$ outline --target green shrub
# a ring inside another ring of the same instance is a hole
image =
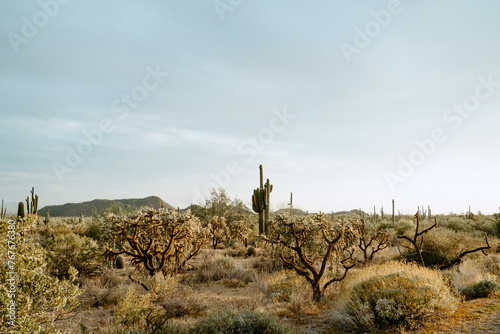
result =
[[[492,280],[483,280],[476,283],[469,287],[464,288],[460,290],[460,293],[468,300],[487,297],[492,294],[500,291],[500,284]]]
[[[102,272],[102,268],[100,263],[100,259],[102,252],[98,247],[95,241],[89,238],[80,236],[73,234],[69,234],[64,236],[58,236],[48,241],[46,248],[47,252],[47,259],[48,269],[51,274],[59,278],[69,278],[69,272],[70,268],[75,268],[80,275],[91,276]]]
[[[98,224],[94,222],[91,222],[86,228],[84,234],[86,237],[91,238],[97,241],[100,241],[103,235],[102,227]]]
[[[430,269],[408,264],[390,262],[383,265],[371,267],[361,270],[345,289],[343,302],[332,313],[332,319],[342,326],[356,332],[365,331],[372,331],[394,327],[409,326],[417,321],[436,314],[445,314],[456,310],[458,301],[453,295],[444,281],[441,273]]]
[[[31,239],[27,232],[35,225],[32,217],[28,217],[10,225],[6,220],[0,221],[0,238],[4,241],[0,242],[0,253],[7,256],[10,249],[13,255],[14,268],[9,268],[7,260],[0,264],[0,281],[4,283],[0,287],[0,333],[9,333],[12,329],[8,323],[11,319],[9,315],[8,304],[13,300],[9,296],[12,281],[7,281],[12,278],[11,272],[16,273],[15,290],[16,333],[53,333],[53,321],[60,315],[70,316],[78,305],[77,297],[80,293],[79,289],[68,281],[60,280],[49,275],[45,272],[46,262],[46,252],[35,240]],[[39,325],[45,322],[44,329]]]
[[[406,232],[410,230],[415,228],[415,224],[411,220],[407,219],[400,219],[396,224],[396,234],[398,235],[402,235]]]

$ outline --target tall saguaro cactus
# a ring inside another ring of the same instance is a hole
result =
[[[260,172],[260,187],[254,190],[252,197],[252,207],[255,212],[259,214],[259,234],[268,233],[269,208],[270,198],[270,194],[273,188],[268,178],[266,184],[264,184],[263,179],[263,166],[261,165],[259,166]]]
[[[392,200],[392,223],[394,227],[395,225],[395,203],[393,198]]]
[[[36,215],[38,210],[38,202],[39,198],[37,194],[35,194],[34,186],[33,188],[32,186],[31,195],[31,200],[29,196],[26,198],[27,210],[27,214],[31,214]]]
[[[0,219],[5,219],[6,215],[6,207],[4,210],[4,201],[2,198],[2,204],[0,214]]]

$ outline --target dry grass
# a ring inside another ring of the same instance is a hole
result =
[[[250,283],[253,279],[253,275],[232,258],[223,256],[213,252],[204,251],[199,257],[198,264],[192,273],[190,273],[183,278],[183,283],[193,285],[224,280],[227,281],[238,281],[244,284]]]

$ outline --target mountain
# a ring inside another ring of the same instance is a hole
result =
[[[357,214],[361,216],[361,213],[365,214],[364,213],[358,209],[353,209],[355,210],[348,211],[344,211],[334,212],[335,217],[336,216],[347,215]],[[309,213],[305,211],[298,209],[293,209],[293,212],[294,216],[307,216]],[[281,209],[276,211],[273,213],[276,215],[283,213],[290,215],[290,210],[288,209]],[[330,216],[331,214],[332,213],[324,213]]]
[[[44,216],[46,211],[50,209],[50,216],[56,217],[60,216],[69,217],[73,217],[82,215],[85,216],[92,216],[95,212],[99,213],[109,208],[113,204],[117,204],[121,205],[125,208],[130,207],[137,209],[144,207],[150,207],[156,209],[158,209],[162,207],[170,209],[174,209],[171,205],[163,201],[160,197],[155,196],[152,196],[141,199],[118,199],[114,200],[98,199],[91,201],[79,203],[69,203],[61,205],[57,205],[47,206],[37,211],[39,216]]]
[[[293,215],[296,216],[307,216],[308,214],[307,212],[300,209],[293,209]],[[276,211],[274,211],[274,215],[277,215],[283,213],[289,215],[290,215],[290,209],[280,209]]]

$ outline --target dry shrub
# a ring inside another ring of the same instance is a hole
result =
[[[274,301],[286,302],[290,301],[291,295],[295,286],[300,283],[301,279],[291,271],[281,271],[270,274],[262,273],[257,276],[257,283],[260,290],[270,299]]]
[[[118,303],[114,310],[113,317],[108,326],[100,329],[98,333],[156,333],[162,328],[168,319],[165,309],[158,302],[168,297],[177,284],[175,280],[171,278],[165,279],[160,273],[151,278],[148,284],[152,287],[146,294],[139,294],[134,291],[133,287],[129,288],[125,295]]]
[[[459,292],[467,299],[471,299],[485,297],[492,293],[497,291],[495,288],[495,284],[499,282],[500,276],[500,256],[496,254],[490,254],[490,255],[476,259],[467,259],[453,269],[446,271],[446,276],[455,291]]]
[[[118,304],[119,300],[125,295],[127,290],[131,286],[131,282],[125,275],[117,275],[115,271],[110,269],[104,269],[103,275],[93,278],[89,278],[85,277],[75,280],[81,287],[84,293],[80,295],[79,300],[84,306],[95,307]]]
[[[245,248],[233,246],[232,248],[225,249],[223,253],[225,256],[234,257],[244,257],[246,256],[246,252]]]
[[[283,270],[283,263],[279,258],[275,257],[264,256],[260,255],[262,256],[253,257],[251,258],[250,267],[257,270],[257,271],[267,273],[271,273]]]
[[[340,304],[330,312],[334,327],[355,332],[372,331],[394,327],[410,327],[432,316],[449,314],[456,310],[458,303],[457,298],[451,293],[440,272],[412,264],[407,264],[396,262],[389,262],[382,265],[377,265],[359,270],[348,280],[343,284],[343,292]]]
[[[424,237],[422,248],[424,251],[422,255],[426,266],[441,266],[447,264],[457,258],[464,251],[475,249],[482,245],[485,245],[484,237],[475,237],[469,233],[453,231],[447,228],[438,227],[433,230]],[[468,257],[472,257],[482,255],[479,251],[478,253],[469,254]]]
[[[195,271],[188,275],[184,276],[183,282],[189,284],[207,283],[210,282],[224,280],[237,280],[246,284],[250,283],[253,279],[252,274],[243,268],[231,258],[213,254],[205,251],[200,257],[200,265],[193,270]]]
[[[274,318],[264,314],[248,310],[237,312],[227,310],[222,310],[212,314],[198,321],[193,327],[188,329],[190,334],[214,334],[223,333],[228,334],[251,333],[276,334],[282,334],[289,333],[290,330]]]
[[[265,295],[272,302],[284,303],[283,307],[290,312],[296,315],[303,315],[309,313],[311,313],[315,306],[311,299],[310,287],[308,283],[291,271],[282,271],[269,274],[267,273],[261,273],[256,276],[256,282],[258,287]]]

